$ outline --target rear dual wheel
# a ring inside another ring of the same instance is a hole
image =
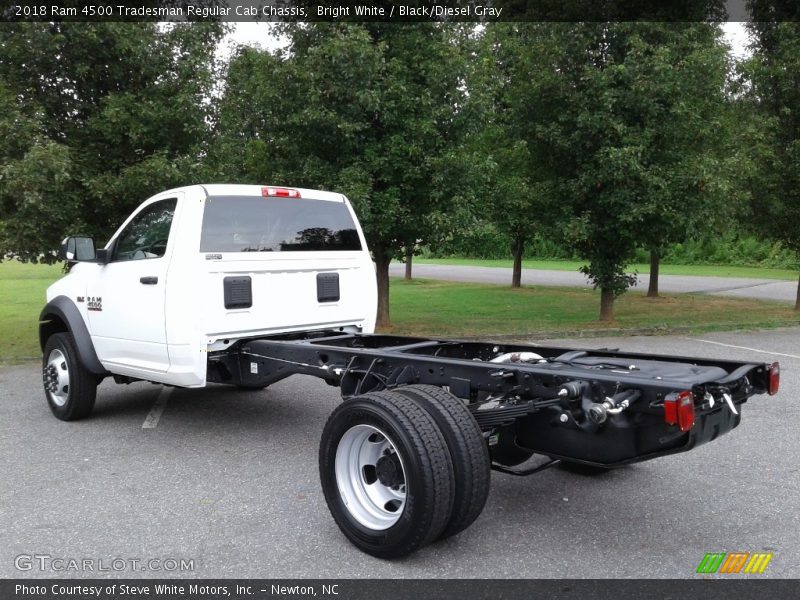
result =
[[[490,484],[491,464],[488,448],[480,428],[469,410],[462,401],[443,389],[430,385],[414,385],[398,388],[397,392],[417,402],[431,415],[444,436],[453,466],[455,485],[455,492],[453,506],[448,523],[438,539],[442,539],[458,534],[472,524],[482,511],[488,496]]]
[[[347,400],[334,410],[324,428],[320,448],[320,473],[323,491],[332,516],[346,537],[362,551],[383,558],[395,558],[407,555],[431,542],[457,533],[465,528],[480,514],[488,494],[489,468],[488,454],[480,430],[466,407],[449,393],[430,386],[409,386],[392,392],[375,392]]]

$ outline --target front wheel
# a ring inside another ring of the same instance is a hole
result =
[[[84,418],[90,414],[93,408],[96,395],[97,379],[80,361],[72,334],[67,332],[53,334],[46,342],[43,357],[43,380],[46,398],[49,406],[54,415],[61,420],[68,421]]]
[[[453,466],[443,435],[430,415],[411,399],[394,392],[375,392],[347,400],[334,410],[324,428],[321,438],[319,461],[321,482],[326,501],[336,523],[348,539],[362,551],[380,558],[395,558],[407,555],[437,538],[447,526],[453,506],[454,482]]]

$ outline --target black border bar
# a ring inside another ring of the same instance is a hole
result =
[[[466,580],[442,579],[338,580],[234,579],[214,580],[158,579],[21,579],[0,581],[0,596],[5,600],[269,600],[290,597],[294,600],[420,600],[430,598],[441,600],[581,600],[611,598],[618,600],[731,600],[797,598],[800,593],[800,580],[773,580],[750,576],[737,578],[665,580],[534,580],[530,579]],[[171,586],[159,593],[156,586]]]
[[[800,3],[793,0],[360,0],[91,0],[85,1],[63,0],[7,0],[0,5],[0,22],[57,21],[103,22],[136,21],[308,22],[313,21],[336,22],[499,22],[528,21],[577,22],[653,21],[669,22],[728,21],[800,21]]]

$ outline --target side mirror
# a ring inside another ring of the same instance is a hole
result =
[[[95,261],[97,257],[94,240],[90,237],[82,236],[72,236],[65,239],[62,243],[59,253],[59,258],[71,262],[86,262]]]

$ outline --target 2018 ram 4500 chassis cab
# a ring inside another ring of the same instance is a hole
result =
[[[345,401],[333,411],[321,434],[319,465],[323,492],[333,517],[344,534],[361,550],[380,557],[397,557],[466,529],[479,515],[487,498],[491,469],[523,476],[560,462],[586,469],[606,469],[691,449],[728,432],[740,424],[742,404],[754,394],[778,392],[779,365],[534,346],[410,338],[373,334],[377,301],[374,269],[360,225],[347,199],[340,194],[295,188],[230,185],[199,185],[166,191],[142,203],[101,250],[87,237],[67,237],[61,250],[72,271],[49,288],[39,324],[45,394],[53,414],[63,420],[80,419],[92,412],[98,382],[110,375],[119,383],[143,380],[184,387],[203,387],[208,381],[258,389],[294,374],[314,375],[339,388]],[[535,468],[518,467],[535,453],[550,459]]]

